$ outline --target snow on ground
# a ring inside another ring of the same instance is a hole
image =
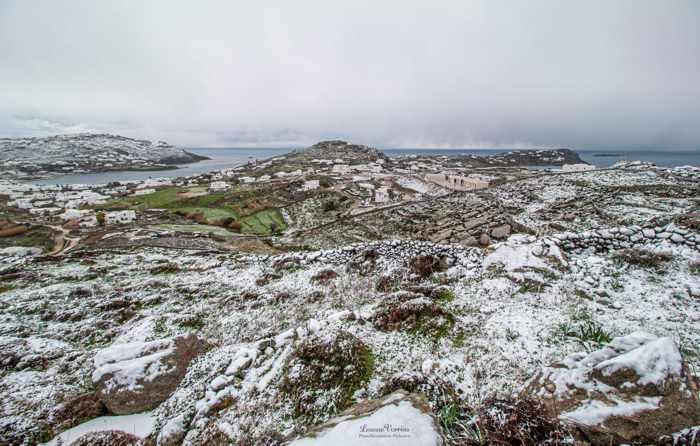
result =
[[[38,278],[2,295],[2,333],[24,333],[32,348],[17,352],[21,360],[42,351],[49,364],[7,373],[0,378],[0,392],[13,398],[4,402],[2,422],[18,428],[20,419],[30,419],[49,410],[62,392],[78,386],[93,373],[92,362],[101,367],[105,365],[103,347],[114,345],[105,351],[130,349],[124,342],[150,342],[196,330],[219,346],[205,355],[194,369],[206,374],[232,367],[231,377],[246,359],[229,346],[275,337],[282,344],[299,327],[321,326],[343,328],[364,341],[376,356],[374,377],[357,396],[379,398],[387,381],[405,372],[422,372],[425,360],[436,361],[435,375],[447,379],[465,401],[476,403],[492,394],[507,395],[516,390],[542,366],[588,346],[560,330],[562,324],[576,325],[582,313],[609,334],[622,335],[642,328],[659,336],[670,336],[686,348],[686,358],[696,370],[700,364],[692,346],[700,345],[700,303],[686,291],[697,284],[697,276],[688,270],[688,262],[696,255],[692,250],[672,248],[673,260],[660,271],[619,264],[610,255],[564,254],[550,241],[513,237],[484,256],[471,258],[472,268],[454,267],[447,276],[455,298],[443,306],[455,316],[455,323],[447,336],[436,339],[400,331],[382,332],[338,314],[369,319],[383,295],[375,290],[378,275],[383,271],[402,270],[405,260],[398,255],[384,260],[380,269],[368,276],[331,264],[307,262],[316,255],[307,254],[304,266],[283,270],[264,285],[258,279],[273,270],[274,257],[262,262],[250,257],[213,259],[194,255],[176,255],[155,249],[92,255],[87,263],[78,258],[53,265],[25,265]],[[233,431],[276,426],[283,431],[292,427],[284,422],[286,408],[246,418],[222,414],[220,424],[226,423]],[[259,392],[276,383],[287,353],[276,349],[246,381]],[[314,284],[310,278],[330,267],[340,275],[328,285]],[[152,274],[148,272],[166,261],[180,266],[178,274]],[[204,397],[186,384],[175,394],[194,401]],[[237,411],[251,410],[266,401],[265,397],[236,407]],[[43,394],[47,407],[34,403],[36,394]],[[524,286],[527,280],[543,282],[542,288]],[[503,270],[490,268],[496,264],[509,266]],[[78,364],[70,359],[78,353]],[[75,365],[65,368],[66,360]],[[564,256],[568,266],[562,270]],[[43,340],[62,341],[50,344]]]
[[[401,401],[396,404],[391,404],[381,408],[369,416],[342,421],[313,438],[305,438],[291,442],[289,446],[319,446],[326,445],[347,446],[361,444],[370,444],[380,446],[419,445],[424,446],[437,446],[441,444],[440,435],[436,432],[432,417],[417,409],[408,401]]]
[[[69,445],[71,442],[88,433],[101,431],[116,430],[124,431],[139,437],[143,438],[150,434],[154,425],[154,420],[152,412],[145,412],[143,413],[120,416],[106,416],[95,418],[63,432],[47,443],[42,443],[42,446],[58,446],[60,441],[65,445]]]
[[[74,396],[91,391],[91,374],[111,363],[105,357],[128,357],[129,345],[143,345],[194,331],[211,343],[213,348],[193,362],[178,390],[151,415],[160,435],[188,430],[185,444],[195,444],[213,429],[231,438],[245,435],[256,439],[271,431],[286,435],[304,425],[293,418],[293,409],[278,393],[294,345],[312,334],[322,335],[343,330],[361,340],[373,354],[374,366],[371,377],[354,391],[353,400],[382,397],[395,379],[417,374],[448,383],[464,404],[477,404],[492,396],[507,396],[519,390],[536,371],[573,353],[597,351],[601,342],[582,335],[582,329],[592,327],[611,338],[642,330],[658,338],[644,357],[655,359],[647,364],[636,356],[616,359],[640,367],[638,373],[653,381],[658,374],[676,372],[679,356],[669,356],[668,342],[673,339],[692,374],[700,371],[700,281],[696,265],[697,249],[658,240],[638,247],[667,253],[670,259],[654,268],[625,262],[613,251],[565,250],[555,238],[517,235],[486,250],[411,241],[381,241],[330,250],[267,256],[192,253],[150,248],[81,253],[52,262],[18,258],[5,259],[4,268],[16,268],[24,274],[0,294],[0,348],[4,354],[0,379],[0,437],[42,438],[54,409]],[[450,326],[432,336],[404,329],[380,330],[371,321],[394,292],[414,287],[434,288],[442,283],[454,294],[437,305],[453,320]],[[545,181],[568,186],[559,193],[552,189],[543,190],[538,199],[557,204],[570,201],[593,201],[600,209],[612,204],[597,196],[577,198],[575,181],[597,181],[605,185],[624,185],[625,174],[610,171],[555,176]],[[492,189],[495,204],[521,210],[545,180],[538,179]],[[424,278],[412,277],[407,261],[420,254],[446,254],[450,270]],[[521,219],[540,228],[563,220],[549,207],[537,202],[532,214]],[[570,219],[570,229],[604,226],[606,217],[586,211]],[[685,198],[666,203],[654,202],[672,217],[687,211],[691,203]],[[667,184],[666,178],[632,173],[632,184]],[[324,284],[313,278],[330,269],[338,275]],[[321,412],[316,418],[324,422],[334,414]],[[623,194],[626,203],[644,204]],[[381,284],[390,283],[389,290],[379,290]],[[323,408],[331,399],[317,401]],[[375,260],[363,256],[373,251]]]

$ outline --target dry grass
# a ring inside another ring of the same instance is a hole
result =
[[[486,402],[469,424],[465,425],[461,444],[470,445],[493,445],[526,446],[557,445],[572,444],[572,436],[560,423],[557,419],[546,416],[542,407],[538,402],[528,399],[493,399]]]
[[[658,269],[673,258],[670,254],[663,252],[656,252],[643,249],[633,248],[618,251],[613,257],[618,260],[628,264],[645,268],[649,268]]]

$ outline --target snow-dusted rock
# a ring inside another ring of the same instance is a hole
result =
[[[98,352],[94,359],[95,370],[92,375],[92,380],[96,387],[98,396],[110,411],[115,414],[128,414],[150,409],[167,398],[175,389],[186,372],[190,361],[204,349],[205,343],[195,335],[190,335],[148,342],[137,342],[110,346]]]
[[[135,445],[152,431],[154,420],[152,412],[120,416],[103,416],[92,419],[62,432],[47,443],[42,443],[42,446],[58,446],[62,445],[75,446],[128,446]]]
[[[140,440],[140,438],[132,434],[122,431],[114,430],[89,433],[84,435],[72,442],[69,446],[135,446]]]
[[[525,387],[521,395],[539,398],[551,416],[559,417],[563,421],[575,424],[584,431],[593,444],[605,444],[623,442],[655,443],[659,437],[696,424],[700,418],[700,407],[698,403],[698,383],[687,371],[677,347],[670,338],[658,338],[645,332],[636,332],[627,336],[614,338],[607,346],[591,353],[577,353],[566,357],[563,361],[544,368]]]
[[[566,266],[567,262],[558,246],[554,241],[555,239],[548,239],[534,240],[527,236],[515,235],[508,239],[508,241],[498,245],[495,250],[486,257],[483,262],[484,269],[488,269],[492,267],[501,268],[505,271],[509,272],[527,269],[556,271],[556,269]]]
[[[503,239],[507,237],[511,232],[511,225],[507,224],[503,225],[501,225],[496,227],[491,230],[491,237],[497,239]]]
[[[289,446],[337,445],[336,446],[361,444],[392,445],[413,445],[438,446],[442,444],[440,430],[426,402],[419,396],[402,391],[398,391],[380,399],[356,404],[341,415],[314,429],[310,434],[292,441]]]

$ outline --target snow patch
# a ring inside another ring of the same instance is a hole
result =
[[[441,444],[441,440],[431,417],[416,408],[408,401],[401,401],[397,404],[390,404],[379,409],[370,416],[345,420],[322,432],[314,438],[304,438],[293,441],[289,446],[320,446],[324,445],[345,446],[371,443],[372,445],[383,446],[406,445],[411,444],[428,446]]]
[[[76,426],[67,430],[55,437],[50,441],[40,446],[56,446],[60,444],[68,445],[80,437],[88,433],[113,430],[120,430],[134,435],[143,438],[150,434],[153,429],[155,419],[151,411],[142,413],[120,416],[105,416],[96,418]]]

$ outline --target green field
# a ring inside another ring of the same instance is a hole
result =
[[[271,227],[273,223],[276,225],[276,231],[283,231],[287,227],[279,210],[275,209],[267,209],[246,217],[245,217],[240,220],[242,225],[242,232],[246,233],[264,235],[268,235],[272,233]]]
[[[282,231],[287,227],[281,214],[277,208],[265,209],[248,216],[242,216],[237,209],[239,203],[226,203],[226,193],[214,193],[196,197],[186,198],[178,194],[189,192],[203,192],[207,190],[202,187],[181,188],[175,187],[168,187],[151,194],[112,201],[105,207],[122,206],[128,206],[137,210],[154,209],[165,209],[189,213],[201,213],[206,219],[211,221],[222,220],[229,217],[241,222],[241,233],[247,234],[268,235],[272,233],[273,224],[276,225],[275,232]]]
[[[169,187],[147,195],[132,197],[113,201],[107,204],[107,207],[120,206],[128,206],[137,209],[167,209],[173,211],[178,211],[194,213],[202,213],[206,219],[221,219],[229,217],[239,219],[239,214],[225,203],[217,205],[217,202],[222,202],[226,195],[222,193],[216,193],[204,195],[196,197],[187,198],[177,195],[180,193],[193,192],[197,193],[207,191],[204,187],[181,188],[175,187]]]

